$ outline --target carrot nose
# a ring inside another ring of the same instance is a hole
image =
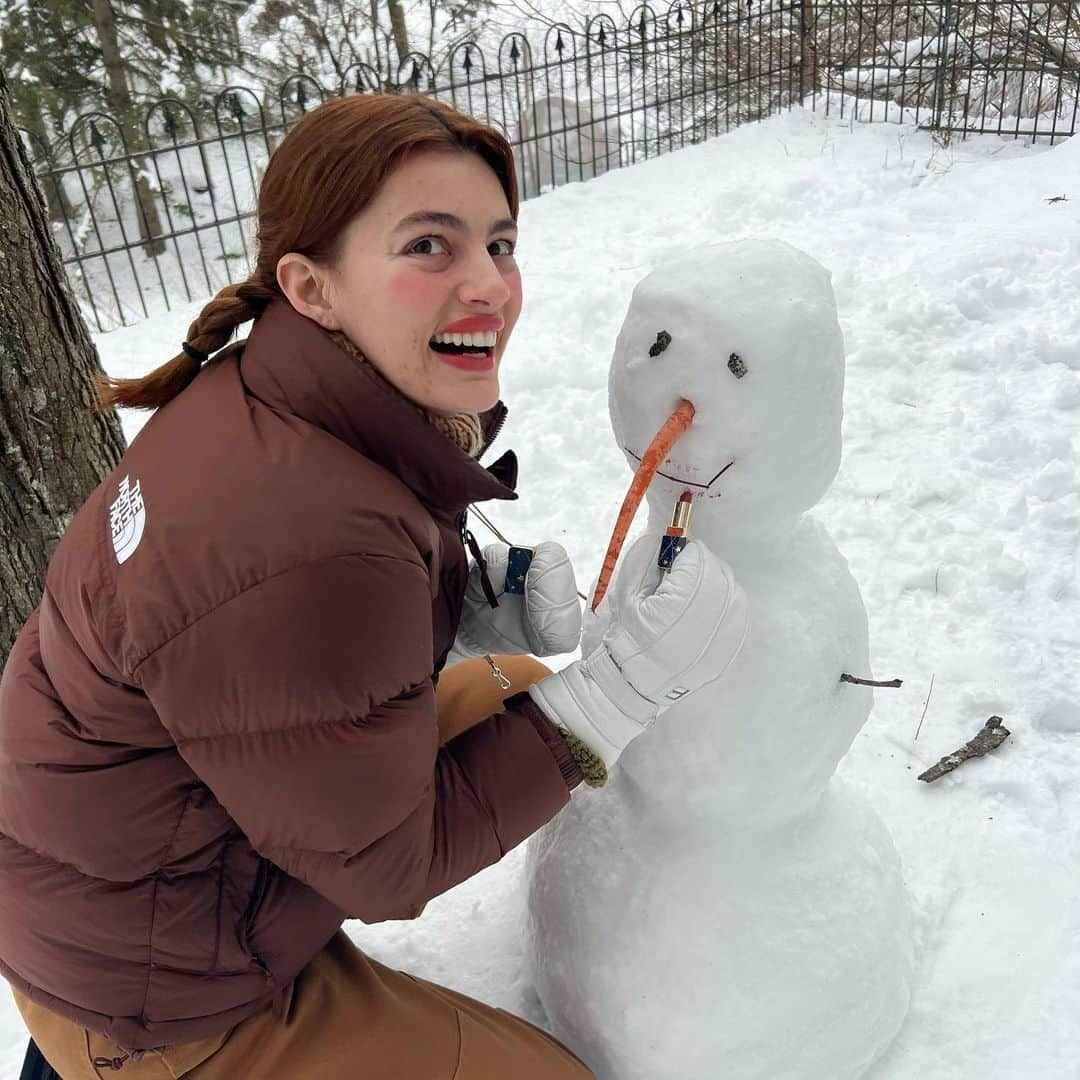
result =
[[[595,612],[607,590],[623,544],[639,505],[660,465],[667,457],[676,443],[692,424],[695,414],[695,406],[684,398],[677,408],[661,427],[643,454],[619,513],[603,563],[590,609]]]

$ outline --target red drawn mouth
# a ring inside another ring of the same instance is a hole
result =
[[[688,488],[693,488],[707,493],[714,483],[729,469],[735,464],[733,460],[721,469],[705,484],[680,477],[658,470],[655,475],[663,477]],[[627,447],[623,447],[624,451],[640,463],[641,457]]]

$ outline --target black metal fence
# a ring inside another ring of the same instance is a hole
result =
[[[675,0],[664,12],[642,4],[623,25],[602,14],[578,27],[556,24],[537,37],[513,32],[488,54],[476,44],[460,45],[438,71],[424,55],[412,54],[391,74],[357,63],[331,88],[301,71],[270,93],[233,85],[197,107],[171,97],[149,106],[136,133],[99,111],[80,116],[57,148],[24,130],[75,292],[91,323],[103,331],[202,297],[247,276],[253,257],[253,217],[259,181],[271,151],[300,116],[330,96],[377,91],[428,93],[501,128],[515,147],[523,198],[696,142],[793,105],[852,112],[861,120],[913,122],[944,134],[990,133],[1052,140],[1075,133],[1080,102],[1080,1],[1023,4],[1014,0],[947,0],[943,3],[865,0]]]

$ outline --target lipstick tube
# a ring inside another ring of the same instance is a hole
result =
[[[533,549],[510,545],[504,587],[505,594],[524,595],[526,578],[534,554]]]
[[[692,495],[690,491],[685,491],[676,504],[671,524],[662,539],[657,562],[658,567],[665,572],[670,571],[675,559],[687,544],[689,527],[692,514]]]

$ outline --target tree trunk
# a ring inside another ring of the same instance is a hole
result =
[[[387,46],[387,58],[384,66],[381,53],[380,42],[384,36],[379,14],[379,0],[370,0],[370,16],[372,28],[372,41],[374,46],[375,56],[372,66],[379,75],[382,91],[389,94],[396,90],[396,73],[389,54],[389,47]]]
[[[114,12],[110,0],[92,0],[92,14],[106,72],[106,98],[124,134],[130,152],[140,148],[143,140],[138,124],[137,112],[128,87],[122,54],[119,45]],[[143,248],[148,255],[159,255],[165,251],[165,242],[161,237],[162,229],[154,194],[146,178],[147,174],[144,157],[133,157],[130,162],[130,175],[136,194],[135,207],[140,235],[144,241]],[[117,211],[123,213],[123,207],[117,207]]]
[[[0,447],[0,664],[4,661],[21,625],[40,600],[48,561],[56,544],[74,514],[123,453],[124,439],[115,413],[95,414],[92,379],[100,369],[97,353],[69,291],[42,200],[11,113],[6,80],[0,70]]]
[[[399,0],[386,0],[390,16],[393,36],[398,54],[399,65],[411,51],[408,36],[404,13]]]
[[[50,219],[58,224],[73,223],[76,217],[76,210],[72,205],[59,175],[49,170],[42,178],[41,187],[46,200]]]
[[[142,15],[147,36],[154,48],[161,57],[168,56],[171,50],[164,23],[164,14],[159,4],[150,0],[142,0],[144,1],[135,5]]]
[[[820,63],[815,34],[815,9],[814,0],[803,0],[800,10],[800,34],[801,42],[800,65],[800,104],[805,96],[817,94],[820,76]]]
[[[55,143],[50,136],[51,129],[48,120],[49,111],[43,105],[39,105],[38,111],[37,136],[47,149],[47,158],[31,166],[44,173],[43,179],[39,183],[45,197],[50,219],[58,225],[73,224],[76,218],[76,210],[69,197],[61,176],[55,172],[56,164],[54,153]]]

